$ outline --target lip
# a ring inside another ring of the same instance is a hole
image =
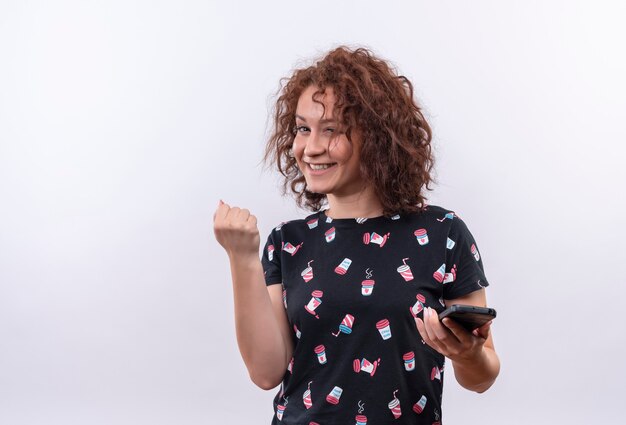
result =
[[[334,169],[337,165],[337,163],[336,163],[329,167],[325,169],[317,170],[312,169],[309,163],[307,163],[307,170],[310,175],[315,176],[319,176],[327,173]]]

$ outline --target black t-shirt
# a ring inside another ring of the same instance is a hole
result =
[[[272,231],[264,248],[262,260],[267,285],[282,284],[284,304],[293,334],[294,349],[293,356],[274,401],[275,413],[272,424],[296,425],[397,424],[431,424],[441,422],[441,403],[444,362],[443,356],[423,342],[415,325],[414,316],[421,317],[423,307],[428,306],[440,312],[444,309],[444,300],[457,298],[487,286],[481,258],[474,239],[464,222],[454,212],[432,205],[420,213],[363,219],[330,219],[322,210],[303,219],[282,223]]]

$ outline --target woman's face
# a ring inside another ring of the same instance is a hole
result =
[[[304,90],[298,101],[296,112],[296,126],[297,130],[293,146],[293,153],[298,165],[306,180],[307,188],[310,192],[325,194],[331,194],[338,197],[348,196],[361,191],[364,185],[360,171],[360,140],[352,134],[352,143],[345,134],[338,131],[339,123],[333,120],[333,108],[335,100],[332,88],[326,88],[325,93],[320,99],[325,107],[313,101],[313,94],[317,91],[317,87],[311,86]]]

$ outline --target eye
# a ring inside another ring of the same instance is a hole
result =
[[[333,128],[326,128],[323,130],[327,133],[334,133],[335,131],[335,129]]]
[[[296,126],[295,131],[295,133],[305,133],[310,132],[310,129],[308,127],[304,126]]]

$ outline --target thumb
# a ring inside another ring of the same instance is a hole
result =
[[[480,337],[485,339],[488,338],[491,324],[493,324],[491,320],[480,327],[476,329],[472,332],[475,336]]]

